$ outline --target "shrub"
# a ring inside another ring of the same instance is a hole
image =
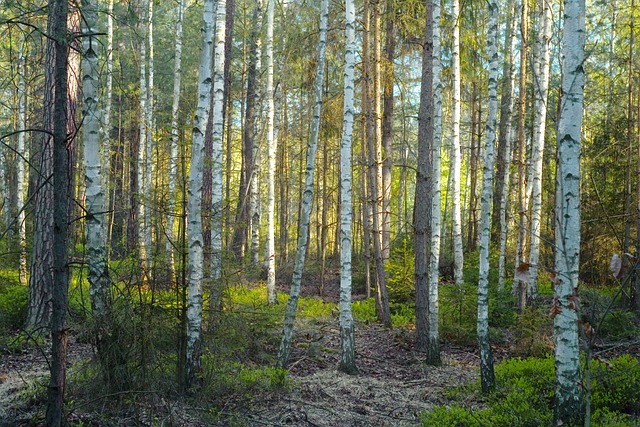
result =
[[[387,261],[386,268],[388,275],[387,283],[389,301],[399,303],[410,303],[415,301],[415,257],[413,245],[413,241],[409,235],[403,235],[398,238],[392,246],[389,260]]]
[[[26,320],[28,303],[28,288],[20,285],[11,285],[0,292],[0,328],[15,330],[21,328],[24,324]]]

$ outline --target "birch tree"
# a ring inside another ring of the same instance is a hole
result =
[[[352,139],[354,115],[354,93],[355,81],[354,74],[356,49],[355,32],[355,9],[354,0],[345,0],[346,16],[346,36],[344,82],[344,119],[340,155],[340,192],[341,196],[340,213],[340,301],[339,305],[340,315],[341,358],[339,369],[346,373],[353,374],[357,372],[355,361],[355,347],[354,326],[351,302],[352,278],[351,252],[352,248],[352,174],[351,165]]]
[[[274,77],[273,44],[274,8],[275,0],[268,0],[267,17],[267,25],[266,48],[267,70],[266,95],[268,104],[267,119],[267,143],[268,157],[267,180],[268,192],[267,215],[267,279],[268,301],[271,305],[277,303],[277,297],[275,284],[275,183],[277,144],[274,133],[275,106],[273,81]]]
[[[547,98],[549,82],[550,62],[551,16],[551,4],[543,0],[540,4],[542,23],[542,28],[537,38],[538,42],[536,59],[534,93],[535,101],[535,112],[533,129],[534,133],[531,156],[532,170],[531,223],[529,261],[530,266],[529,273],[529,284],[527,292],[529,298],[534,300],[537,296],[537,282],[539,269],[540,237],[540,231],[542,208],[542,180],[543,158],[546,130]]]
[[[460,44],[460,9],[459,0],[452,0],[452,14],[454,22],[452,40],[452,55],[451,53],[453,90],[452,97],[452,137],[451,172],[452,176],[451,181],[452,190],[451,194],[452,200],[452,230],[454,257],[454,280],[457,285],[461,285],[464,281],[463,272],[464,257],[463,256],[462,236],[461,201],[460,197],[461,181],[461,170],[462,156],[460,138],[461,96]]]
[[[18,132],[17,139],[17,144],[16,187],[16,206],[18,210],[17,218],[19,250],[19,282],[25,286],[27,283],[27,251],[25,205],[25,195],[29,184],[25,178],[25,167],[29,160],[25,144],[26,134],[25,134],[27,115],[27,96],[25,80],[26,80],[26,61],[25,52],[26,40],[20,43],[18,50],[18,78],[17,91],[18,105],[17,128]]]
[[[585,0],[564,0],[564,26],[562,40],[562,94],[560,114],[557,133],[558,150],[555,213],[556,228],[555,241],[556,247],[555,264],[556,276],[554,282],[554,343],[556,379],[555,391],[556,401],[554,419],[554,425],[580,424],[582,417],[582,395],[580,375],[580,357],[578,323],[579,300],[577,295],[578,291],[580,252],[580,179],[581,128],[583,114],[584,90]]]
[[[491,206],[493,187],[494,148],[496,138],[497,108],[498,57],[497,48],[498,22],[498,0],[491,0],[489,4],[490,16],[488,27],[488,35],[487,48],[489,60],[488,91],[489,95],[488,114],[486,129],[486,137],[485,156],[483,170],[483,186],[481,200],[481,226],[479,267],[477,328],[478,342],[480,353],[480,366],[482,390],[486,393],[493,389],[495,385],[495,378],[493,366],[493,358],[489,338],[489,312],[488,295],[489,255],[491,224]]]
[[[187,214],[188,226],[188,295],[186,347],[186,388],[193,386],[200,368],[202,318],[203,243],[201,210],[202,206],[202,193],[204,146],[204,135],[210,111],[212,55],[212,50],[214,27],[214,0],[206,0],[204,4],[203,18],[204,24],[204,33],[198,75],[198,100],[193,129],[191,163],[188,188]]]
[[[211,291],[210,303],[212,310],[221,310],[221,285],[220,280],[222,276],[222,221],[223,199],[223,168],[222,164],[224,127],[224,110],[225,68],[227,60],[226,55],[226,26],[227,4],[226,0],[217,0],[216,16],[214,58],[213,83],[213,97],[212,168],[213,174],[212,178],[211,243],[212,247],[211,266],[211,277],[214,287]]]
[[[144,122],[146,129],[146,137],[144,141],[145,147],[145,152],[144,207],[144,246],[146,247],[145,256],[145,267],[147,278],[151,280],[152,254],[152,220],[151,216],[152,212],[151,199],[153,183],[152,177],[153,175],[153,165],[154,117],[153,113],[154,109],[154,76],[155,78],[153,24],[154,0],[148,0],[147,21],[148,57],[148,78],[147,83],[148,87],[146,93],[148,98],[145,105],[144,116]]]
[[[144,182],[145,176],[145,151],[148,131],[147,114],[148,91],[147,80],[147,50],[148,14],[149,0],[143,0],[141,5],[142,15],[140,29],[141,36],[140,47],[139,103],[139,131],[137,161],[137,169],[136,194],[137,210],[136,214],[138,258],[141,267],[146,269],[147,265],[147,250],[151,249],[146,247],[145,210],[145,206],[149,201],[144,199],[146,183]],[[143,271],[143,278],[146,278],[146,271]]]
[[[441,151],[442,117],[441,46],[440,40],[441,36],[440,24],[441,14],[440,0],[434,0],[432,5],[433,47],[432,54],[433,84],[433,138],[431,150],[432,170],[431,201],[430,248],[429,271],[428,275],[429,279],[428,328],[427,363],[434,365],[440,364],[439,309],[439,294],[438,290],[439,282],[440,237],[441,223]]]
[[[171,142],[168,187],[168,209],[166,234],[167,234],[166,250],[168,261],[169,273],[173,279],[175,273],[174,258],[174,242],[176,242],[175,224],[176,208],[175,204],[176,190],[176,183],[178,168],[179,138],[179,126],[178,122],[179,116],[180,94],[182,70],[182,50],[184,7],[184,0],[178,0],[177,9],[176,34],[174,61],[174,69],[173,96],[171,122]]]
[[[497,172],[499,180],[494,187],[499,193],[499,198],[494,197],[494,203],[498,202],[498,209],[493,208],[499,217],[500,230],[499,245],[498,286],[498,290],[503,290],[505,283],[505,266],[508,222],[507,213],[507,203],[510,185],[510,171],[512,152],[512,138],[513,128],[511,124],[514,106],[515,66],[516,36],[515,38],[516,23],[515,14],[517,5],[514,1],[507,18],[508,26],[506,49],[506,55],[508,60],[505,64],[504,72],[505,84],[502,94],[502,107],[500,118],[500,145],[503,153],[503,164],[498,163]]]
[[[107,324],[111,319],[110,287],[111,283],[108,270],[107,255],[106,222],[104,180],[102,179],[103,167],[101,160],[102,152],[100,126],[102,111],[99,107],[99,75],[98,62],[100,45],[97,34],[97,0],[85,0],[82,5],[83,13],[82,64],[83,128],[84,161],[85,177],[86,243],[88,255],[88,277],[91,306],[95,325],[95,338],[99,356],[108,378],[113,381],[110,372],[112,364],[107,355],[110,350],[108,339]]]
[[[326,47],[328,20],[329,0],[322,0],[319,31],[318,54],[315,81],[315,99],[307,152],[304,188],[299,223],[297,248],[289,298],[285,314],[282,338],[277,357],[277,367],[283,367],[287,365],[293,337],[293,331],[300,291],[305,259],[308,243],[310,218],[312,210],[314,189],[313,185],[320,125],[323,99],[323,88],[326,57]]]

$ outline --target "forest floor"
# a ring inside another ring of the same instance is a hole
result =
[[[375,324],[357,323],[356,328],[356,361],[359,372],[355,376],[338,372],[340,336],[337,318],[325,319],[298,319],[296,323],[296,336],[290,359],[288,387],[265,395],[257,396],[250,404],[239,407],[230,402],[231,411],[221,410],[219,420],[214,423],[208,415],[198,416],[207,409],[193,407],[188,401],[167,403],[170,413],[155,419],[163,422],[145,421],[144,417],[132,416],[125,410],[120,419],[112,413],[107,417],[94,410],[86,413],[76,407],[68,419],[76,425],[109,426],[167,425],[186,426],[228,425],[241,426],[419,426],[422,412],[447,402],[446,390],[452,387],[471,383],[477,379],[478,357],[474,349],[445,345],[442,349],[442,365],[437,367],[428,366],[423,363],[424,355],[414,350],[414,332],[410,327],[387,329]],[[44,414],[43,390],[48,372],[48,353],[35,347],[20,353],[0,355],[0,426],[36,425]],[[94,356],[90,345],[77,342],[72,335],[69,341],[69,366],[85,362]],[[337,302],[338,292],[337,283],[329,283],[324,291],[323,300]],[[316,292],[308,287],[302,292],[308,296]]]
[[[220,425],[277,426],[420,426],[420,413],[447,401],[445,390],[453,386],[471,383],[477,378],[478,355],[470,351],[448,346],[443,348],[443,364],[438,367],[427,366],[422,362],[423,356],[412,349],[411,333],[405,329],[388,330],[376,325],[359,325],[356,334],[358,375],[348,375],[337,371],[339,359],[339,330],[336,323],[317,324],[307,333],[308,339],[296,342],[291,354],[290,385],[287,390],[271,394],[232,414],[233,422],[221,421]],[[42,407],[32,401],[38,387],[42,387],[48,373],[47,354],[33,349],[19,354],[3,355],[0,364],[0,426],[29,425],[35,415],[42,416]],[[179,412],[168,425],[210,425],[191,412],[188,406],[177,405],[174,409]],[[85,421],[89,425],[152,425],[126,417],[122,422],[101,422],[97,414],[83,414],[76,411],[72,418]],[[92,358],[92,351],[89,345],[70,340],[69,347],[70,365]]]

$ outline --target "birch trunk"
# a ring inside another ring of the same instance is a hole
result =
[[[526,175],[526,151],[525,118],[527,101],[526,94],[527,58],[528,34],[528,0],[522,0],[522,4],[520,26],[521,33],[520,44],[520,64],[519,87],[517,150],[515,155],[518,171],[518,185],[517,189],[518,201],[518,235],[516,247],[515,267],[516,271],[524,261],[524,251],[526,236],[526,185],[525,181]],[[526,284],[514,278],[512,292],[516,294],[520,293],[520,311],[524,311],[524,297]]]
[[[494,148],[496,137],[497,111],[498,104],[497,97],[498,65],[497,40],[498,32],[498,0],[491,0],[489,4],[490,14],[487,47],[489,60],[488,91],[489,95],[488,114],[486,129],[486,143],[484,151],[485,156],[483,170],[483,184],[481,200],[481,226],[479,267],[477,331],[480,356],[481,383],[483,392],[487,393],[495,387],[495,376],[493,366],[493,358],[489,338],[489,305],[488,301],[489,255],[491,224],[491,206],[493,187]]]
[[[327,37],[329,0],[322,0],[319,32],[318,55],[315,84],[315,99],[308,146],[306,164],[304,188],[302,199],[298,233],[298,241],[289,299],[285,314],[282,338],[277,357],[277,366],[286,368],[293,338],[293,331],[300,291],[305,258],[308,244],[310,217],[312,209],[313,194],[314,190],[313,185],[323,97],[323,87],[326,56],[326,43]]]
[[[267,17],[266,55],[267,63],[267,77],[266,92],[268,105],[267,118],[267,144],[268,156],[267,179],[268,192],[267,213],[267,280],[268,300],[269,304],[273,304],[277,303],[277,297],[275,285],[275,256],[275,181],[276,165],[277,143],[274,132],[275,105],[273,84],[274,74],[273,51],[274,0],[268,0]]]
[[[179,135],[179,113],[182,67],[182,46],[183,32],[182,27],[184,15],[184,0],[178,0],[177,11],[174,69],[173,95],[171,123],[171,142],[168,187],[168,209],[166,233],[167,240],[165,249],[167,254],[168,268],[171,280],[175,281],[175,264],[174,259],[175,255],[174,248],[177,241],[177,236],[175,232],[175,228],[176,206],[175,202],[176,196],[176,182],[178,171]]]
[[[354,0],[345,0],[346,12],[346,36],[344,82],[344,117],[340,156],[340,191],[341,195],[340,212],[340,265],[340,317],[341,355],[339,370],[349,374],[357,373],[355,358],[355,349],[354,326],[351,301],[352,281],[352,266],[351,262],[352,238],[352,173],[351,169],[352,139],[354,116],[354,74],[356,49],[355,32],[355,9]]]
[[[432,15],[433,37],[432,64],[433,72],[432,76],[433,110],[433,128],[431,153],[432,166],[431,195],[430,251],[428,278],[429,282],[428,325],[428,340],[426,360],[430,365],[439,365],[441,361],[440,354],[439,321],[439,270],[441,218],[441,152],[442,118],[441,46],[440,39],[441,35],[440,22],[441,11],[440,0],[434,0],[432,6],[433,10]]]
[[[562,39],[562,101],[557,133],[558,149],[558,159],[556,185],[556,204],[555,208],[556,220],[556,279],[554,285],[555,301],[559,312],[554,319],[556,385],[555,389],[556,401],[554,420],[554,425],[582,424],[582,394],[580,372],[580,357],[578,325],[579,300],[577,296],[578,290],[580,251],[580,178],[581,127],[583,114],[584,88],[585,5],[584,0],[564,0],[564,27]]]
[[[463,256],[462,233],[461,198],[460,194],[461,184],[461,170],[462,156],[460,138],[461,96],[460,44],[460,7],[459,0],[452,0],[452,14],[454,21],[452,47],[452,79],[453,83],[452,106],[452,148],[451,163],[452,185],[452,231],[454,258],[454,278],[456,285],[460,285],[464,282],[463,271],[464,258]]]
[[[25,196],[29,182],[25,178],[25,166],[29,161],[25,143],[26,135],[24,131],[26,129],[27,109],[27,97],[25,79],[26,81],[26,75],[25,41],[19,45],[18,58],[18,85],[17,89],[18,107],[17,128],[19,132],[17,136],[17,148],[16,187],[16,206],[18,210],[17,218],[19,251],[19,283],[26,286],[28,280],[27,273],[27,246],[26,233],[25,210]],[[4,189],[8,189],[7,185]]]
[[[109,199],[110,190],[111,168],[111,118],[113,83],[113,0],[109,0],[107,7],[107,35],[106,58],[106,75],[104,111],[102,115],[102,161],[101,165],[102,175],[102,186],[105,196],[103,201],[104,205],[103,209],[108,212],[104,225],[106,229],[105,232],[105,238],[107,242],[111,242],[111,235],[114,213],[109,213],[108,211],[112,212],[116,209],[110,209],[111,203]],[[107,247],[107,261],[109,258],[109,247]]]
[[[531,201],[532,205],[529,261],[530,267],[529,271],[530,277],[527,292],[529,298],[533,300],[537,298],[537,284],[539,268],[540,241],[542,206],[542,191],[543,159],[546,131],[547,97],[549,84],[550,62],[551,18],[551,5],[547,2],[541,2],[542,29],[538,36],[537,70],[534,87],[535,101],[534,136],[531,153],[532,173],[532,190]]]
[[[382,193],[382,199],[383,217],[382,224],[383,232],[382,236],[383,240],[383,248],[386,248],[387,256],[388,257],[391,245],[391,197],[393,154],[393,142],[394,88],[394,61],[396,40],[395,29],[395,24],[396,16],[394,4],[396,0],[387,0],[386,17],[386,29],[385,52],[383,92],[382,135],[382,180],[383,184]],[[400,216],[400,210],[396,215]]]
[[[148,14],[147,18],[148,22],[147,32],[148,42],[148,85],[147,94],[148,98],[145,107],[145,124],[146,128],[145,153],[145,178],[144,197],[145,201],[144,208],[144,222],[145,256],[145,261],[147,280],[151,280],[152,268],[152,255],[153,251],[152,240],[151,207],[153,182],[152,178],[153,172],[153,144],[154,118],[153,114],[154,104],[154,49],[153,26],[153,7],[154,0],[148,0]]]
[[[228,60],[226,56],[226,24],[227,4],[226,0],[217,0],[215,34],[213,81],[213,109],[212,114],[213,118],[212,147],[212,195],[211,218],[211,278],[214,286],[211,290],[210,305],[213,312],[222,310],[221,297],[222,285],[221,281],[222,275],[222,212],[224,207],[223,200],[223,161],[224,112],[225,67]]]
[[[259,81],[262,74],[262,67],[261,63],[262,51],[262,43],[259,31],[262,27],[262,15],[263,0],[256,0],[255,13],[256,18],[255,23],[254,57],[256,74],[254,76],[254,84],[255,110],[252,121],[245,125],[250,127],[253,134],[252,155],[253,159],[252,174],[249,182],[250,186],[249,212],[250,216],[251,244],[250,246],[251,262],[254,266],[258,266],[260,255],[260,235],[262,218],[260,193],[261,179],[261,166],[259,132],[258,118],[261,114],[261,97]]]
[[[204,26],[204,35],[201,50],[198,83],[198,100],[193,129],[191,163],[188,188],[187,214],[188,218],[188,295],[186,347],[186,387],[190,388],[195,384],[197,375],[200,370],[202,318],[203,245],[201,212],[202,204],[202,193],[204,146],[204,135],[210,110],[212,55],[212,49],[214,28],[214,0],[205,0],[203,16]]]
[[[147,71],[147,48],[148,16],[149,0],[143,0],[141,6],[141,25],[139,30],[141,34],[140,49],[139,103],[139,134],[137,160],[137,168],[136,195],[137,211],[136,213],[138,260],[141,267],[143,280],[146,280],[147,254],[146,237],[145,220],[145,206],[149,201],[144,199],[146,193],[145,189],[148,183],[145,182],[145,153],[148,129],[147,122],[147,104],[148,100]]]
[[[497,213],[499,217],[500,230],[499,249],[498,284],[498,290],[503,291],[505,284],[505,266],[508,220],[507,215],[507,203],[510,185],[510,171],[512,152],[512,129],[511,122],[513,114],[514,102],[515,71],[514,56],[516,45],[515,29],[517,20],[515,19],[516,5],[514,1],[508,16],[507,53],[508,61],[504,67],[505,87],[502,96],[502,107],[500,119],[500,147],[503,147],[503,165],[498,166],[497,173],[501,181],[496,183],[495,187],[499,194]]]
[[[95,339],[99,357],[106,377],[112,381],[117,381],[112,375],[113,361],[108,355],[114,351],[110,348],[108,322],[111,321],[110,280],[107,261],[106,214],[104,209],[105,203],[105,193],[103,185],[103,165],[101,161],[102,148],[100,138],[101,110],[98,105],[100,92],[99,88],[100,80],[98,64],[100,45],[97,35],[97,0],[89,0],[83,3],[83,29],[82,48],[83,56],[82,71],[84,164],[86,197],[85,207],[86,213],[86,243],[88,255],[88,276],[91,307],[94,320]]]

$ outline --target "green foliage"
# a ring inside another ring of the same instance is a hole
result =
[[[407,235],[403,235],[397,239],[391,248],[390,256],[385,268],[388,274],[387,285],[389,298],[390,302],[405,303],[410,303],[415,301],[415,257],[413,245],[413,240]]]
[[[440,286],[440,329],[441,339],[461,345],[475,345],[476,341],[477,294],[477,287],[466,283],[460,286],[454,285],[448,285]]]
[[[516,324],[514,329],[516,342],[513,350],[515,354],[522,356],[544,357],[552,351],[553,347],[553,320],[548,314],[546,308],[537,308],[527,307],[522,315],[517,316]]]
[[[422,416],[423,426],[536,426],[550,425],[553,415],[554,393],[554,357],[545,358],[509,359],[495,366],[497,388],[486,400],[487,407],[479,409],[458,404],[437,407]],[[630,426],[637,421],[640,408],[640,362],[627,354],[606,362],[592,361],[592,426]],[[476,384],[474,388],[464,387],[454,389],[455,393],[447,393],[452,398],[461,402],[468,401],[469,396],[479,392],[480,385]]]
[[[260,400],[260,396],[276,391],[289,389],[291,383],[286,369],[270,367],[249,366],[212,355],[203,355],[202,360],[202,378],[203,388],[201,394],[212,400],[215,406],[227,409],[231,406],[236,407],[249,404],[256,400]]]
[[[375,298],[369,298],[369,299],[360,301],[356,301],[352,303],[352,310],[354,319],[360,322],[367,323],[372,323],[377,322],[376,307],[375,302]]]
[[[22,327],[26,321],[28,302],[28,288],[20,285],[12,285],[0,288],[0,329],[5,329],[16,330]]]
[[[608,410],[631,414],[640,415],[640,361],[627,354],[621,356],[606,363],[595,360],[592,364],[592,404],[595,409]]]

